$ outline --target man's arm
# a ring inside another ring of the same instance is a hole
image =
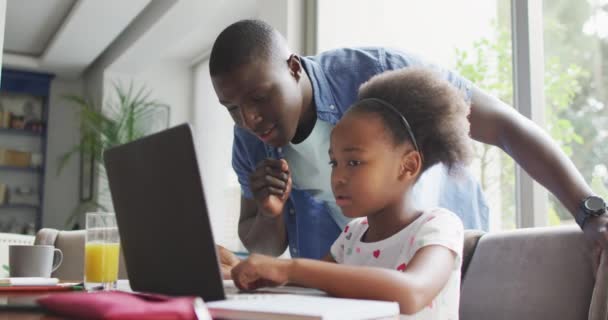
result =
[[[285,226],[281,213],[276,218],[258,213],[258,207],[255,200],[241,197],[241,207],[238,231],[239,237],[247,249],[251,252],[260,253],[273,256],[278,256],[282,254],[287,247],[287,240]]]
[[[472,94],[471,112],[470,116],[471,134],[473,139],[499,147],[507,153],[531,176],[555,195],[573,216],[576,215],[581,200],[593,192],[569,158],[565,155],[551,137],[535,124],[501,101],[474,86]]]

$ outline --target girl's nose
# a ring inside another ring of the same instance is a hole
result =
[[[334,173],[332,176],[332,184],[337,187],[340,186],[345,185],[347,181],[346,175],[339,172],[334,172]],[[334,170],[336,170],[335,168]]]

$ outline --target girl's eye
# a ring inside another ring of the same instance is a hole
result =
[[[350,160],[349,162],[348,160],[348,165],[351,166],[357,166],[361,164],[361,161],[355,160]]]
[[[336,167],[337,163],[338,162],[334,160],[330,160],[332,161],[329,161],[329,165],[333,168],[334,167]]]

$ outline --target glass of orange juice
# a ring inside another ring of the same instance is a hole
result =
[[[115,289],[118,277],[120,242],[115,216],[113,213],[99,212],[91,212],[86,214],[86,231],[84,271],[84,278],[85,288],[90,291],[97,290],[110,290]]]

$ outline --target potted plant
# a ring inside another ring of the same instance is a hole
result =
[[[79,108],[81,135],[81,142],[60,157],[57,174],[59,174],[68,162],[74,155],[79,154],[84,161],[81,162],[81,200],[79,204],[72,212],[66,222],[66,228],[78,228],[77,221],[82,214],[88,211],[98,210],[109,211],[103,203],[103,196],[108,194],[107,181],[103,159],[103,153],[106,149],[133,141],[150,134],[168,127],[170,119],[170,109],[168,105],[150,98],[150,93],[144,86],[136,90],[131,83],[126,89],[117,83],[113,85],[116,97],[107,101],[102,108],[86,98],[75,95],[70,95],[63,97]],[[93,189],[94,175],[100,180],[100,187],[97,196],[93,195]],[[84,180],[82,176],[89,174],[90,185],[82,185]],[[90,195],[83,196],[83,188],[91,188]],[[90,166],[91,170],[83,170],[85,166]]]

